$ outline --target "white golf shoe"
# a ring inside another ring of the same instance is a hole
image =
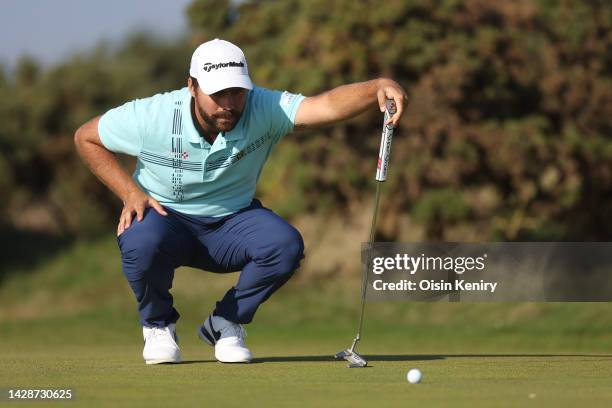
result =
[[[226,363],[247,363],[251,361],[252,357],[251,353],[244,343],[244,337],[246,337],[246,331],[241,325],[229,321],[222,317],[210,315],[199,329],[198,334],[199,338],[210,345],[215,347],[215,357],[218,361]]]
[[[146,364],[177,363],[181,362],[181,356],[178,344],[178,337],[176,334],[175,324],[170,324],[165,327],[149,327],[143,326],[144,347],[143,352],[143,356]]]

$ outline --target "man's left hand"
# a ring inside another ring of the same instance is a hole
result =
[[[408,99],[406,91],[396,82],[390,79],[381,78],[378,85],[377,96],[378,101],[381,113],[386,109],[385,104],[387,99],[392,99],[395,103],[397,109],[395,114],[390,117],[386,124],[392,123],[394,127],[397,125],[402,115],[404,109],[404,105],[407,103]]]

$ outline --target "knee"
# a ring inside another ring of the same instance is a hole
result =
[[[287,231],[279,235],[271,247],[270,255],[278,261],[281,267],[280,269],[291,275],[298,267],[301,261],[304,257],[304,242],[302,237],[298,230],[292,227],[290,227]]]
[[[293,233],[290,239],[287,240],[285,244],[284,250],[287,254],[289,258],[293,260],[298,264],[304,257],[304,243],[303,238],[300,233],[297,229],[293,228]]]
[[[119,238],[119,245],[121,252],[124,270],[128,276],[129,280],[136,280],[144,278],[147,271],[160,262],[159,255],[165,252],[163,249],[163,238],[162,234],[137,234],[129,235],[126,230]]]

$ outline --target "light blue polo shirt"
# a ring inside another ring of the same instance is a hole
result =
[[[218,217],[234,213],[250,204],[256,191],[256,185],[265,162],[274,146],[283,136],[292,131],[297,110],[304,96],[287,92],[274,91],[254,86],[248,93],[244,112],[232,131],[219,133],[212,146],[200,136],[193,123],[190,108],[191,96],[187,88],[132,101],[106,112],[100,119],[98,129],[101,141],[108,150],[137,157],[137,165],[132,177],[142,190],[165,206],[187,214]]]

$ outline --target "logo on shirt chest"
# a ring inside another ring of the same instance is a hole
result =
[[[167,150],[163,152],[162,156],[169,159],[178,159],[185,160],[189,159],[190,155],[188,151],[176,152],[171,151],[173,150]]]

